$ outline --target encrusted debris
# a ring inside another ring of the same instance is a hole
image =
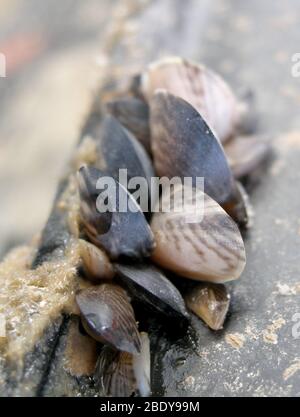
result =
[[[300,371],[300,359],[296,359],[288,368],[287,367],[283,373],[283,378],[285,381],[289,379],[291,377],[297,372]]]
[[[278,330],[287,322],[282,317],[278,317],[280,318],[275,319],[262,333],[263,338],[266,343],[277,344],[278,342],[278,336],[276,332],[276,330]]]
[[[245,337],[243,334],[239,333],[229,333],[225,335],[225,341],[235,349],[239,349],[238,350],[244,346],[245,341]]]
[[[79,261],[77,244],[71,242],[63,255],[54,262],[45,262],[36,269],[29,269],[36,249],[29,246],[19,247],[11,251],[0,265],[1,286],[2,290],[0,294],[0,316],[5,316],[5,322],[6,339],[2,354],[8,358],[12,358],[16,361],[21,360],[27,352],[31,351],[50,323],[54,321],[63,311],[70,312],[74,311],[74,298],[76,290],[80,284],[80,280],[77,275],[77,268]]]

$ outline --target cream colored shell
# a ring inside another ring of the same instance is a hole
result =
[[[246,261],[244,244],[239,230],[236,224],[228,214],[212,199],[202,191],[197,190],[197,201],[200,208],[195,211],[195,201],[188,201],[183,211],[177,212],[157,212],[152,216],[151,227],[155,237],[156,247],[152,255],[152,260],[161,266],[172,271],[181,276],[193,279],[219,283],[237,279],[241,274],[245,266]],[[160,201],[166,208],[168,199],[177,200],[178,195],[191,190],[178,183],[172,190],[164,193]],[[201,209],[201,198],[204,203]]]
[[[148,70],[143,74],[141,86],[144,95],[148,101],[157,89],[164,89],[173,95],[181,97],[192,105],[202,116],[221,142],[224,142],[231,137],[240,118],[240,105],[227,83],[217,74],[204,66],[177,57],[173,57],[160,60],[148,66]]]

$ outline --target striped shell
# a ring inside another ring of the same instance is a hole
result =
[[[130,397],[136,390],[136,381],[133,368],[133,355],[129,353],[117,351],[107,346],[102,349],[102,350],[98,359],[94,375],[94,379],[98,388],[101,390],[101,395],[112,397]]]
[[[94,377],[97,386],[101,389],[104,396],[121,397],[128,397],[137,392],[143,397],[151,395],[150,378],[150,345],[147,333],[142,332],[140,335],[141,343],[141,350],[140,354],[133,355],[129,353],[117,351],[107,346],[103,348],[98,359],[95,370]]]
[[[236,224],[226,212],[212,199],[200,190],[197,190],[197,194],[193,196],[193,200],[186,200],[184,210],[176,212],[157,212],[153,215],[151,226],[156,242],[156,248],[152,255],[152,260],[164,268],[171,270],[179,275],[196,280],[209,281],[219,283],[236,279],[241,275],[246,261],[244,244],[239,230]],[[166,201],[176,201],[184,190],[185,195],[192,191],[187,187],[179,184],[172,189],[171,193],[167,191],[162,195],[161,204],[166,205]]]
[[[122,351],[128,352],[134,354],[140,352],[140,339],[136,323],[133,309],[129,301],[126,291],[114,284],[101,284],[103,285],[88,288],[82,291],[76,296],[76,300],[81,313],[82,320],[85,330],[95,339],[103,343],[107,343]]]
[[[180,58],[175,57],[161,60],[150,65],[142,77],[142,89],[145,96],[149,101],[157,89],[164,89],[172,94],[182,98],[194,106],[215,133],[220,141],[224,142],[232,136],[234,132],[239,119],[240,109],[238,102],[229,86],[222,78],[208,68]]]
[[[230,200],[234,190],[234,180],[222,147],[204,120],[195,108],[184,100],[165,91],[160,90],[156,92],[150,103],[150,114],[151,138],[152,150],[156,171],[159,176],[164,176],[171,178],[178,176],[182,179],[186,177],[192,177],[194,186],[196,186],[196,177],[204,177],[205,192],[218,202],[222,204]]]

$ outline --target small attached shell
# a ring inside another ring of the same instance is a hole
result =
[[[270,154],[271,150],[269,144],[265,141],[256,136],[239,136],[232,139],[224,145],[225,153],[228,159],[229,164],[234,174],[235,178],[240,178],[249,175],[265,161]]]
[[[169,178],[178,177],[182,179],[190,176],[193,180],[193,186],[197,186],[196,181],[196,177],[204,177],[205,192],[220,204],[222,204],[230,200],[234,187],[234,180],[222,147],[204,120],[195,108],[183,99],[174,96],[165,91],[160,90],[156,92],[150,103],[150,114],[151,138],[152,150],[156,171],[159,176],[165,176]]]
[[[234,194],[232,196],[231,200],[227,203],[223,205],[223,209],[235,220],[240,227],[245,228],[249,228],[252,226],[253,218],[253,210],[251,204],[250,204],[248,195],[242,184],[238,181],[236,181],[236,186]]]
[[[153,235],[144,215],[135,200],[122,185],[115,181],[115,187],[108,187],[104,194],[109,202],[116,203],[115,211],[110,211],[98,212],[96,203],[101,191],[97,187],[97,180],[105,176],[102,172],[92,167],[84,166],[80,168],[78,175],[78,181],[80,197],[80,213],[84,229],[89,239],[97,246],[105,250],[111,259],[116,259],[121,256],[125,256],[135,258],[142,258],[150,255],[155,245]],[[122,210],[120,202],[125,203],[129,210]]]
[[[86,289],[82,291],[76,296],[76,300],[81,313],[83,325],[88,334],[98,341],[109,344],[120,350],[135,354],[140,352],[140,339],[134,315],[133,309],[129,301],[126,291],[114,284],[102,284],[102,285]]]
[[[191,104],[202,116],[221,142],[224,142],[232,136],[234,132],[240,116],[240,106],[232,91],[225,81],[219,76],[208,68],[180,58],[175,57],[161,60],[151,64],[142,77],[141,87],[145,97],[150,100],[157,89],[164,89],[174,95],[182,98]]]
[[[108,347],[103,348],[98,359],[95,370],[94,377],[96,384],[101,390],[104,396],[121,397],[128,397],[137,392],[143,397],[149,396],[151,393],[150,378],[150,345],[147,333],[142,332],[140,335],[141,341],[141,354],[133,355],[126,352],[120,352]]]
[[[134,372],[137,383],[137,388],[141,397],[146,397],[151,395],[151,376],[150,371],[151,373],[150,343],[148,335],[145,331],[140,333],[141,343],[141,350],[140,354],[134,355],[133,360],[133,364]]]
[[[189,319],[189,315],[186,309],[184,301],[179,291],[166,277],[158,268],[153,265],[142,263],[144,264],[125,265],[127,264],[115,264],[116,270],[119,276],[127,286],[131,295],[139,301],[149,305],[157,311],[166,315],[179,318]]]
[[[101,352],[97,362],[94,374],[94,378],[96,385],[100,391],[100,395],[107,397],[130,397],[136,390],[136,380],[133,368],[133,354],[118,351],[106,345]]]
[[[193,195],[193,199],[184,202],[184,207],[183,211],[157,212],[152,217],[151,226],[156,242],[156,248],[152,256],[152,260],[162,267],[170,270],[181,276],[193,279],[220,283],[236,279],[240,276],[245,266],[246,261],[244,244],[239,230],[236,224],[226,212],[212,199],[199,189],[194,196],[188,188],[178,184],[174,188],[173,193],[165,192],[162,197],[161,202],[163,206],[167,206],[166,201],[176,200],[183,195]]]
[[[80,253],[82,261],[84,273],[89,279],[93,281],[98,282],[102,280],[110,280],[114,277],[115,273],[114,269],[108,257],[105,252],[98,248],[94,245],[80,238],[79,243]]]
[[[80,319],[76,316],[71,318],[70,324],[68,331],[66,346],[64,354],[65,360],[65,369],[73,376],[78,377],[85,376],[83,375],[89,376],[93,374],[95,366],[97,359],[97,342],[92,338],[88,335],[80,333],[79,329],[79,325]]]
[[[185,300],[189,309],[206,323],[212,330],[218,330],[222,328],[230,303],[230,296],[227,291],[225,286],[221,284],[216,284],[202,283],[204,284],[199,284],[186,294]]]
[[[106,103],[106,106],[109,112],[115,117],[116,117],[123,126],[135,135],[135,136],[148,152],[150,152],[150,137],[149,114],[149,108],[147,104],[143,100],[133,97],[123,97]]]

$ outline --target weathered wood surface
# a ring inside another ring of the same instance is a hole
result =
[[[214,333],[197,320],[193,320],[193,330],[183,338],[167,335],[163,328],[152,332],[153,370],[153,382],[154,394],[184,396],[279,396],[300,395],[300,340],[293,336],[293,316],[300,311],[299,245],[300,241],[299,201],[298,192],[300,145],[299,96],[300,80],[291,76],[291,55],[297,52],[297,35],[299,24],[299,8],[296,0],[281,1],[199,1],[156,0],[147,2],[127,1],[128,15],[124,14],[124,6],[116,3],[110,36],[102,41],[110,60],[109,69],[129,75],[160,55],[177,54],[204,62],[223,74],[237,91],[243,92],[249,88],[254,92],[260,121],[260,131],[273,138],[277,158],[259,180],[251,195],[255,213],[254,227],[246,236],[247,266],[240,280],[229,286],[232,293],[232,306],[223,331]],[[59,318],[55,329],[49,329],[40,345],[44,353],[28,355],[22,381],[14,384],[12,379],[2,386],[2,395],[91,395],[95,393],[88,382],[70,378],[60,365],[68,323],[66,318]],[[40,254],[49,256],[54,248],[65,244],[65,226],[53,213],[46,227]],[[158,323],[153,323],[152,328],[158,327]]]

